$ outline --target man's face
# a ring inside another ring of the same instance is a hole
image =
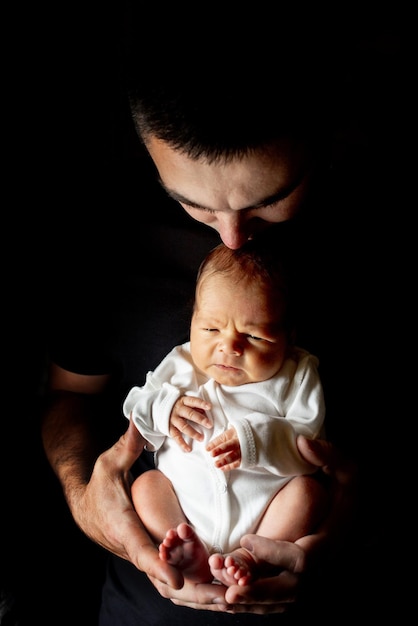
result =
[[[157,168],[161,183],[171,198],[179,202],[191,217],[217,230],[223,242],[231,249],[237,249],[255,234],[272,224],[288,220],[296,214],[306,194],[312,170],[312,161],[303,147],[287,141],[281,141],[267,150],[253,152],[245,156],[231,160],[208,163],[205,159],[194,160],[158,139],[151,137],[147,139],[147,148]]]

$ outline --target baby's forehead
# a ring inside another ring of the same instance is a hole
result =
[[[196,295],[199,296],[206,295],[209,293],[216,293],[221,289],[229,289],[233,292],[237,293],[243,289],[261,291],[266,290],[267,286],[263,282],[260,277],[247,275],[244,270],[209,270],[200,276],[197,286]]]
[[[218,310],[238,304],[243,307],[251,304],[256,307],[261,308],[272,308],[277,309],[277,303],[282,304],[285,299],[283,291],[271,282],[266,281],[257,276],[239,275],[232,274],[228,272],[215,272],[202,276],[198,284],[196,291],[195,305],[202,309],[205,308],[208,312],[211,310]]]
[[[241,266],[237,265],[226,269],[210,268],[205,269],[200,276],[197,285],[197,290],[212,289],[217,285],[227,286],[230,285],[237,289],[245,288],[259,290],[265,292],[279,291],[279,285],[275,285],[273,280],[270,279],[267,274],[255,271],[249,271]]]

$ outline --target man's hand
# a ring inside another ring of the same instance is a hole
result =
[[[332,555],[341,546],[346,533],[351,526],[357,498],[357,485],[358,469],[357,464],[329,441],[320,439],[311,440],[299,434],[297,441],[297,445],[300,453],[306,460],[315,465],[329,478],[330,510],[316,532],[295,542],[309,552],[311,558],[319,553],[324,557],[324,546],[328,555]]]
[[[129,470],[143,450],[144,441],[134,424],[130,422],[128,429],[112,447],[100,455],[95,464],[90,480],[82,492],[78,489],[68,493],[68,501],[75,520],[84,533],[101,546],[116,555],[131,562],[138,568],[154,578],[175,588],[182,588],[183,576],[174,568],[160,560],[157,548],[145,530],[133,507],[131,499],[131,488],[132,478]]]
[[[273,566],[270,577],[262,578],[254,581],[246,587],[233,585],[228,588],[216,583],[211,584],[186,582],[182,590],[174,590],[158,581],[151,580],[159,592],[163,597],[171,599],[174,604],[196,609],[202,609],[216,611],[226,611],[232,613],[250,613],[259,615],[273,613],[283,613],[294,603],[298,592],[301,578],[306,566],[305,554],[303,549],[292,543],[275,541],[254,535],[246,535],[242,540],[241,545],[246,547]]]
[[[294,543],[271,540],[257,535],[249,534],[242,537],[241,546],[254,553],[257,560],[264,561],[272,569],[268,577],[260,578],[245,587],[235,585],[228,588],[225,594],[225,599],[234,612],[247,612],[259,614],[283,612],[297,601],[303,575],[313,569],[318,562],[323,562],[323,557],[335,554],[343,542],[345,532],[350,525],[356,499],[357,467],[353,460],[349,459],[329,441],[321,440],[310,440],[300,435],[297,440],[298,449],[305,460],[317,466],[330,478],[330,510],[316,532],[301,538]]]
[[[158,550],[144,528],[132,505],[130,494],[131,480],[130,468],[143,450],[144,441],[134,424],[130,422],[128,429],[114,445],[97,459],[91,479],[77,505],[77,521],[89,537],[114,554],[132,563],[140,570],[145,572],[159,592],[165,597],[178,604],[217,611],[225,611],[227,607],[224,596],[225,588],[220,585],[184,583],[182,573],[159,558]]]

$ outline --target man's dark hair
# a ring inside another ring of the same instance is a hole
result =
[[[126,49],[126,80],[131,111],[138,132],[144,143],[151,134],[193,158],[226,159],[271,144],[277,139],[298,137],[305,141],[317,142],[326,140],[335,118],[340,80],[343,70],[336,57],[341,50],[334,37],[325,37],[319,28],[310,30],[279,20],[273,30],[267,15],[263,30],[246,31],[238,21],[235,32],[225,32],[221,20],[209,43],[202,32],[202,41],[193,31],[182,36],[174,28],[168,32],[158,32],[155,50],[144,46],[144,33],[136,29],[135,17],[131,17]]]

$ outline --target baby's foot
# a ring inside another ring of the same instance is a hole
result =
[[[238,549],[228,555],[214,554],[209,557],[209,564],[211,572],[214,578],[225,585],[230,586],[236,584],[243,586],[248,585],[252,577],[255,566],[255,562],[249,551],[242,549]]]
[[[206,547],[189,524],[185,523],[181,523],[174,529],[169,529],[159,547],[159,554],[161,559],[172,565],[182,572],[187,579],[196,582],[210,582],[212,579],[208,562],[208,552]]]

